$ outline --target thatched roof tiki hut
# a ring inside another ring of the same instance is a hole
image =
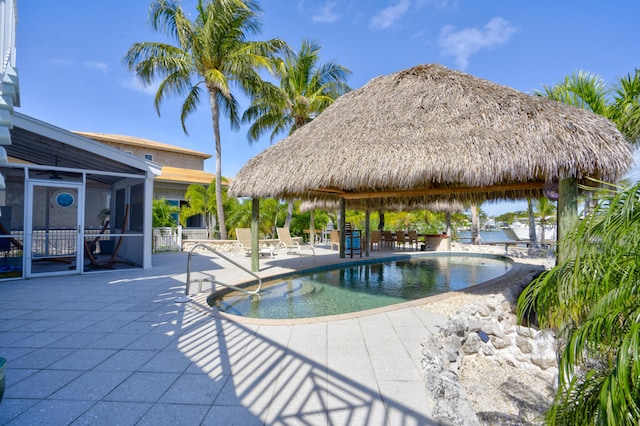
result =
[[[525,94],[510,88],[435,64],[428,64],[373,79],[364,86],[341,97],[314,120],[249,160],[230,185],[230,195],[257,198],[314,199],[366,200],[373,204],[393,199],[409,203],[413,200],[435,199],[480,202],[487,200],[514,200],[542,197],[545,182],[559,181],[558,234],[563,235],[577,216],[577,183],[590,176],[605,181],[617,181],[632,164],[632,148],[612,122],[598,115],[544,98]]]

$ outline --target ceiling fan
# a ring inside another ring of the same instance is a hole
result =
[[[78,173],[58,171],[59,170],[44,170],[37,173],[39,175],[49,175],[49,179],[54,180],[64,180],[63,176],[76,177],[79,175]],[[56,154],[55,159],[54,166],[58,167],[58,157]]]

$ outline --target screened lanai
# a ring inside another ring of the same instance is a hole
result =
[[[5,186],[0,192],[0,278],[10,278],[81,273],[123,268],[151,268],[151,205],[154,176],[160,173],[160,166],[54,126],[16,112],[12,117],[11,143],[5,146],[8,161],[0,167],[0,173],[4,176]]]

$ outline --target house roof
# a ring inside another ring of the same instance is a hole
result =
[[[194,183],[204,185],[210,185],[215,178],[215,175],[210,173],[198,170],[189,169],[166,166],[163,165],[161,175],[156,177],[155,181],[175,182],[184,183]],[[222,183],[225,187],[229,185],[229,180],[223,176]]]
[[[205,153],[176,146],[147,139],[124,135],[76,131],[72,132],[100,142],[111,143],[115,143],[127,145],[134,147],[147,148],[191,155],[207,159],[212,157],[212,155]]]
[[[160,175],[161,166],[150,161],[130,155],[118,149],[25,115],[15,112],[12,121],[13,126],[10,132],[12,144],[4,146],[8,157],[17,159],[23,162],[58,170],[80,169],[99,172],[107,172],[137,175],[149,174]],[[106,182],[112,182],[121,178],[104,174],[96,180]]]

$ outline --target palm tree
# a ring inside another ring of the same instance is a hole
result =
[[[285,133],[290,134],[312,120],[341,95],[350,90],[346,83],[350,70],[332,61],[325,64],[319,64],[319,58],[320,46],[305,39],[299,52],[286,52],[283,58],[278,62],[275,72],[275,76],[279,81],[279,85],[266,84],[262,94],[254,97],[250,106],[244,113],[242,119],[243,123],[251,123],[248,133],[248,138],[250,143],[257,141],[262,134],[271,131],[270,139],[272,143],[278,134]],[[290,201],[285,223],[285,227],[289,227],[293,209]]]
[[[259,231],[261,237],[272,238],[275,234],[275,229],[284,219],[284,205],[273,199],[265,199],[260,200],[259,219]],[[234,201],[235,205],[230,211],[229,220],[229,224],[232,229],[239,228],[250,227],[252,214],[252,203],[245,200],[240,202]]]
[[[640,69],[637,68],[634,74],[629,74],[625,77],[619,79],[619,84],[615,91],[615,103],[614,112],[612,116],[613,121],[617,123],[620,130],[624,134],[633,142],[637,144],[640,140]]]
[[[154,30],[163,32],[175,41],[175,45],[157,42],[135,43],[126,54],[123,61],[145,85],[150,85],[158,78],[162,79],[158,87],[154,101],[154,105],[159,115],[161,102],[168,96],[186,94],[180,117],[183,130],[187,134],[185,119],[194,112],[205,90],[209,100],[215,141],[217,210],[220,238],[227,239],[227,234],[222,199],[222,183],[220,121],[220,110],[228,115],[232,129],[239,130],[240,122],[237,100],[231,90],[232,83],[251,97],[261,88],[259,69],[270,69],[272,57],[287,46],[283,41],[276,39],[263,42],[246,40],[248,34],[259,34],[260,24],[257,17],[261,10],[253,0],[198,0],[196,20],[192,21],[175,0],[157,0],[150,6],[150,20]]]
[[[152,200],[152,227],[175,227],[177,223],[175,215],[179,213],[179,207],[175,205],[171,205],[168,201],[163,198],[161,199],[156,199]]]
[[[582,71],[577,72],[565,77],[564,81],[553,86],[543,86],[543,91],[535,91],[536,95],[543,96],[570,105],[589,110],[605,117],[615,123],[620,131],[633,143],[637,143],[640,138],[640,69],[636,69],[634,73],[630,73],[623,77],[611,88],[606,84],[602,78],[596,75]]]
[[[640,273],[637,251],[640,244],[640,182],[625,190],[609,186],[606,195],[598,192],[595,205],[565,238],[558,243],[562,252],[575,254],[559,262],[555,267],[532,282],[521,295],[518,304],[519,317],[528,317],[530,312],[535,312],[541,326],[554,328],[565,343],[560,360],[559,388],[553,404],[546,417],[548,424],[598,424],[635,425],[640,423],[640,299],[638,288]],[[612,91],[599,76],[581,72],[566,77],[565,81],[538,94],[600,114],[610,119],[631,142],[637,143],[640,135],[640,70],[636,69],[634,74],[621,78]]]
[[[529,312],[535,312],[541,326],[555,329],[560,339],[565,342],[559,362],[559,388],[552,406],[546,415],[547,422],[553,425],[582,424],[640,425],[640,308],[638,247],[640,243],[640,183],[636,183],[632,188],[611,191],[598,202],[593,210],[559,243],[563,250],[571,249],[576,255],[563,261],[530,284],[521,295],[517,305],[520,318],[529,317]]]
[[[541,231],[540,242],[544,244],[545,238],[545,227],[549,221],[549,217],[552,217],[555,213],[556,209],[555,204],[546,197],[543,197],[536,200],[534,208],[535,212],[538,216],[541,227]]]
[[[213,183],[206,188],[199,184],[193,184],[189,185],[185,194],[185,199],[188,204],[180,209],[180,222],[185,226],[187,218],[197,215],[202,215],[204,219],[204,223],[208,238],[212,238],[214,233],[215,224],[214,213],[216,210],[216,185]]]

